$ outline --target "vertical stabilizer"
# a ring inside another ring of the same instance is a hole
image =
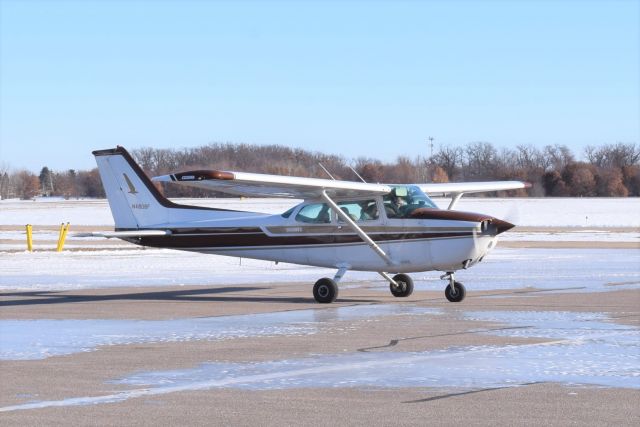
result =
[[[147,176],[123,147],[119,147],[112,149],[94,151],[98,168],[115,223],[116,229],[131,229],[146,228],[152,226],[161,226],[169,221],[169,210],[174,204],[163,197]]]

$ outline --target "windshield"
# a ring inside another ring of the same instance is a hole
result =
[[[427,208],[438,209],[434,202],[417,186],[413,185],[398,186],[394,185],[392,192],[383,197],[384,206],[388,218],[408,218],[415,209],[422,208]]]
[[[294,206],[283,213],[280,215],[285,218],[289,218],[290,216],[297,207],[297,206],[298,205]]]

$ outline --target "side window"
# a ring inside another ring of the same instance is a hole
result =
[[[308,223],[331,223],[330,208],[325,204],[311,204],[301,208],[297,215],[295,216],[296,221]]]
[[[379,218],[379,215],[376,202],[375,200],[365,200],[363,201],[353,201],[339,202],[337,203],[341,210],[346,214],[354,221],[364,221],[375,220]]]
[[[397,196],[394,194],[389,195],[384,195],[383,200],[386,214],[388,218],[404,218],[408,215],[407,207],[410,203],[407,196]]]
[[[385,211],[387,218],[396,218],[400,215],[397,208],[396,203],[392,203],[392,199],[389,195],[385,195],[383,198],[383,203]]]

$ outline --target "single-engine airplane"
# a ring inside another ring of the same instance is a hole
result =
[[[510,181],[394,185],[213,170],[196,170],[155,177],[150,180],[125,149],[119,146],[113,149],[93,151],[115,223],[115,232],[85,233],[77,236],[95,236],[122,239],[139,245],[333,268],[338,269],[334,277],[318,279],[313,288],[314,299],[320,303],[332,303],[338,295],[338,283],[348,270],[377,272],[389,282],[392,296],[406,297],[412,294],[414,287],[409,273],[435,270],[445,272],[440,278],[447,281],[445,296],[451,302],[463,301],[466,293],[465,287],[454,279],[455,271],[476,265],[495,247],[498,235],[514,227],[511,223],[486,215],[452,210],[463,194],[481,192],[526,188],[529,183]],[[192,186],[242,196],[285,197],[303,199],[301,203],[279,215],[229,210],[177,204],[164,197],[151,181]],[[438,208],[427,194],[451,195],[451,202],[446,210]]]

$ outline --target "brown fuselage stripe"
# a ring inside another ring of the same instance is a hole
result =
[[[364,243],[358,235],[334,235],[330,234],[309,236],[269,236],[264,233],[228,233],[224,234],[190,235],[173,234],[166,236],[149,236],[126,240],[146,246],[157,247],[178,248],[182,249],[207,247],[228,248],[247,247],[278,246],[320,245],[337,244]],[[473,237],[473,232],[451,232],[447,233],[389,233],[369,236],[376,242],[395,241],[401,240],[405,241],[412,240],[438,239],[460,237]]]

